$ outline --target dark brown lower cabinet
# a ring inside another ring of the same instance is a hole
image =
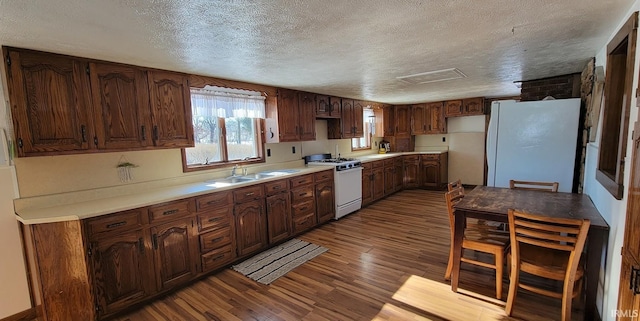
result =
[[[157,275],[157,285],[159,290],[170,288],[188,281],[195,277],[197,273],[197,257],[193,252],[196,247],[191,244],[195,243],[193,218],[189,218],[156,226],[151,228],[154,257]]]
[[[372,172],[373,176],[373,200],[375,201],[380,199],[385,196],[384,191],[384,168],[382,167],[376,167],[378,168],[373,168]]]
[[[404,172],[403,188],[416,188],[420,186],[419,178],[420,168],[420,157],[417,155],[412,155],[410,156],[404,156],[404,169],[403,174]]]
[[[395,167],[393,166],[385,166],[384,171],[384,195],[386,196],[391,194],[395,192],[396,191],[395,184]]]
[[[254,252],[266,247],[267,245],[267,234],[266,215],[263,204],[264,198],[252,201],[236,204],[234,208],[234,212],[236,224],[237,242],[237,250],[240,257]]]
[[[113,237],[105,237],[90,242],[91,263],[93,271],[94,286],[96,295],[97,311],[99,316],[113,314],[145,298],[155,291],[155,274],[149,272],[153,270],[150,264],[150,252],[146,247],[145,242],[147,238],[143,230],[137,230]]]
[[[421,182],[423,187],[428,188],[438,187],[440,183],[440,165],[438,161],[423,161],[421,171]]]
[[[287,238],[291,235],[291,202],[289,193],[285,190],[283,193],[277,194],[266,198],[266,209],[268,229],[268,238],[270,244],[278,242]]]
[[[316,188],[315,192],[316,202],[317,220],[318,224],[320,224],[328,221],[335,217],[335,201],[334,180],[328,180],[316,184]]]
[[[372,163],[363,163],[362,180],[362,206],[365,206],[369,204],[373,201],[373,180]]]
[[[403,161],[401,157],[397,157],[395,161],[394,162],[394,166],[395,170],[394,173],[394,190],[396,191],[400,191],[403,187],[404,174],[403,167]]]

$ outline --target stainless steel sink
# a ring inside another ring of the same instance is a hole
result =
[[[237,183],[241,183],[245,182],[254,181],[258,179],[257,177],[249,176],[236,176],[232,177],[228,177],[224,179],[218,181],[222,182]]]
[[[209,186],[216,187],[223,187],[235,184],[260,180],[261,179],[271,178],[295,173],[299,172],[299,170],[293,170],[286,169],[282,170],[265,171],[261,172],[244,176],[233,176],[225,178],[210,180],[204,182]]]

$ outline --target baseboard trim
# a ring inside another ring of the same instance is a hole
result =
[[[37,308],[33,307],[29,309],[15,314],[2,319],[0,319],[0,321],[31,321],[37,319],[37,314],[36,309]]]

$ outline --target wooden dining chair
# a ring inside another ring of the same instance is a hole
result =
[[[553,192],[557,192],[559,187],[559,182],[546,182],[524,181],[510,180],[510,189],[518,189],[535,190]]]
[[[505,311],[510,317],[512,313],[518,287],[539,294],[562,299],[562,321],[571,321],[571,311],[572,299],[580,293],[581,281],[584,274],[583,266],[579,264],[590,223],[588,219],[575,219],[555,218],[525,213],[509,208],[508,215],[510,231],[511,251],[509,258],[511,263],[510,284]],[[564,282],[562,293],[556,292],[520,282],[520,271],[540,277]]]
[[[496,270],[496,296],[499,300],[502,296],[502,280],[505,250],[509,241],[508,232],[498,230],[493,226],[468,223],[465,228],[462,246],[462,251],[461,262],[464,262]],[[445,194],[449,217],[451,236],[449,257],[447,269],[445,273],[445,279],[450,281],[453,264],[454,237],[455,233],[454,228],[454,205],[464,197],[457,188]],[[464,249],[491,254],[494,256],[494,263],[488,263],[464,257]]]
[[[462,184],[461,179],[456,179],[458,180],[450,182],[447,184],[448,192],[452,192],[450,191],[455,190],[461,189],[463,195],[464,193],[464,188]]]

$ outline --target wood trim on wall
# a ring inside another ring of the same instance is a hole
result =
[[[37,307],[33,307],[29,309],[1,319],[0,320],[1,321],[31,321],[37,318],[38,317],[37,312]]]

